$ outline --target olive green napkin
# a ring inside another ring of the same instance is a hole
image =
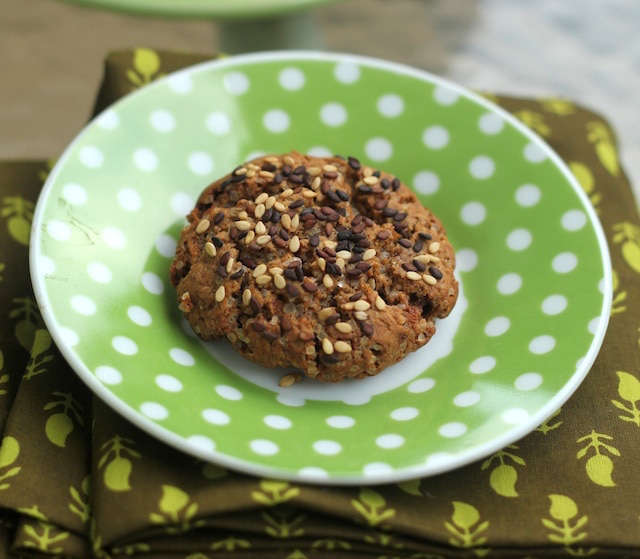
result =
[[[429,559],[462,557],[515,558],[576,557],[640,557],[640,317],[637,312],[640,291],[640,221],[629,185],[618,162],[614,131],[601,116],[565,100],[493,98],[544,137],[571,167],[600,215],[611,250],[614,270],[614,301],[609,330],[595,365],[574,396],[558,412],[526,438],[481,461],[445,475],[376,487],[319,487],[244,476],[186,456],[143,433],[94,398],[66,364],[43,325],[29,284],[28,241],[34,206],[51,163],[37,161],[0,163],[0,430],[0,555],[10,557],[45,556],[84,558],[89,557],[212,558],[349,559],[357,557]],[[95,111],[161,75],[209,57],[138,49],[109,55]]]

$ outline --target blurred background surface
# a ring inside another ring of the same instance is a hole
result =
[[[547,96],[568,98],[604,115],[617,131],[624,166],[640,201],[640,32],[640,4],[639,0],[408,0],[344,0],[313,8],[309,12],[324,49],[374,56],[411,65],[438,74],[471,89],[517,96]],[[209,20],[177,19],[108,12],[53,0],[1,0],[0,23],[0,159],[57,157],[83,126],[89,116],[102,75],[102,62],[108,51],[139,46],[214,54],[221,44],[221,26]]]

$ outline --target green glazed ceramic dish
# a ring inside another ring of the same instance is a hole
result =
[[[491,102],[434,76],[397,64],[355,56],[308,52],[276,52],[233,57],[200,65],[172,74],[127,96],[94,119],[64,153],[49,176],[37,206],[31,246],[32,280],[44,319],[63,355],[88,386],[115,410],[157,438],[196,457],[251,474],[315,483],[366,484],[389,482],[444,472],[494,453],[536,428],[566,401],[588,373],[604,337],[611,303],[611,275],[608,251],[598,219],[577,182],[557,156],[540,138]],[[451,316],[439,322],[437,334],[428,345],[374,378],[330,386],[308,379],[287,389],[277,386],[283,372],[262,369],[234,353],[224,341],[203,344],[184,323],[167,276],[179,233],[200,191],[212,181],[255,155],[293,150],[316,154],[353,156],[402,178],[443,221],[457,253],[461,296]]]

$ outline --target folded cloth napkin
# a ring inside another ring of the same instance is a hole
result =
[[[40,161],[0,162],[0,289],[0,431],[0,553],[5,557],[47,556],[66,557],[238,558],[257,557],[285,559],[361,557],[427,559],[465,557],[640,557],[640,363],[638,303],[640,296],[640,221],[629,185],[618,162],[614,132],[601,116],[565,100],[492,98],[546,138],[576,174],[599,214],[612,252],[615,292],[610,326],[602,349],[587,379],[563,408],[530,435],[482,461],[444,475],[375,487],[323,487],[244,476],[191,458],[141,432],[94,397],[64,361],[43,324],[30,287],[28,264],[28,240],[34,205],[51,163]],[[208,57],[136,49],[109,55],[96,112],[125,94],[159,76]]]

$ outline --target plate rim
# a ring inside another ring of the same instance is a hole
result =
[[[545,140],[510,113],[489,99],[449,79],[406,64],[365,55],[311,50],[277,50],[257,53],[243,54],[200,62],[167,74],[156,80],[121,97],[87,122],[61,154],[48,176],[37,199],[31,229],[29,249],[29,271],[35,299],[46,327],[64,359],[77,376],[104,402],[116,412],[134,425],[160,442],[189,455],[244,474],[304,483],[341,486],[378,485],[428,477],[453,471],[492,454],[519,440],[533,431],[532,425],[540,425],[568,400],[582,383],[591,369],[602,346],[608,326],[612,301],[612,272],[610,251],[603,227],[588,197],[566,163]],[[522,424],[513,426],[484,444],[450,455],[446,461],[430,465],[410,466],[374,474],[316,476],[298,471],[287,471],[258,463],[259,459],[250,462],[215,450],[206,451],[189,443],[186,439],[143,415],[124,402],[104,386],[82,361],[76,358],[60,332],[56,317],[49,306],[44,273],[40,273],[39,243],[42,232],[42,219],[57,176],[76,146],[104,113],[150,89],[181,74],[199,73],[212,68],[239,67],[256,62],[320,61],[337,63],[345,62],[405,75],[424,82],[447,87],[502,118],[533,143],[542,149],[580,200],[596,238],[603,268],[602,303],[597,327],[588,350],[561,389]]]

